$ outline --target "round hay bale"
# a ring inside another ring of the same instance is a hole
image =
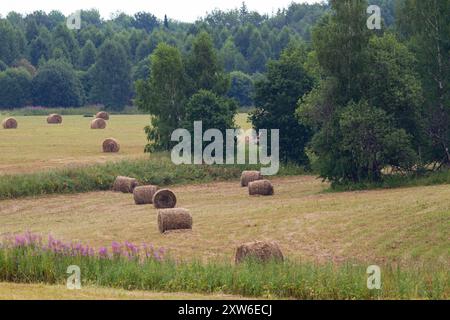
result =
[[[62,116],[58,114],[50,114],[47,118],[47,123],[50,124],[61,124],[62,122]]]
[[[177,208],[175,209],[164,209],[158,211],[158,222],[159,232],[163,233],[170,230],[183,230],[192,229],[193,221],[192,217],[188,210],[181,208]]]
[[[120,145],[117,140],[116,140],[112,138],[107,138],[109,139],[104,140],[103,145],[102,143],[103,152],[108,153],[115,153],[119,152],[120,148]]]
[[[158,186],[148,185],[146,186],[140,186],[135,188],[133,192],[134,199],[136,204],[138,205],[151,204],[153,203],[153,198],[154,194],[158,191]]]
[[[101,111],[97,113],[95,117],[99,119],[108,120],[109,120],[109,115],[108,113],[104,111]]]
[[[248,187],[249,189],[249,195],[254,195],[271,196],[274,194],[274,190],[273,186],[270,181],[266,180],[257,180],[259,181],[250,182]]]
[[[242,244],[237,248],[235,256],[235,263],[238,264],[248,259],[256,260],[256,261],[264,263],[271,261],[283,261],[284,259],[283,255],[279,246],[276,242],[256,241]]]
[[[254,181],[261,180],[262,178],[262,176],[260,172],[258,171],[243,171],[241,175],[241,181],[240,179],[241,185],[241,187],[247,187],[249,183]]]
[[[18,125],[17,121],[13,118],[7,118],[2,121],[2,127],[5,129],[17,129]]]
[[[139,184],[137,180],[133,178],[128,177],[118,176],[115,181],[113,185],[113,191],[125,193],[133,193],[134,190]]]
[[[106,121],[103,119],[101,118],[97,118],[92,121],[90,126],[92,130],[93,129],[105,129],[106,127]]]
[[[172,208],[176,207],[177,199],[175,195],[171,190],[167,189],[163,189],[156,192],[153,197],[153,203],[156,209],[165,209]]]

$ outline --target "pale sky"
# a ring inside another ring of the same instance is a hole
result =
[[[133,14],[139,11],[146,11],[152,13],[161,19],[167,14],[169,18],[187,22],[193,22],[198,18],[204,16],[206,12],[210,12],[216,8],[224,10],[240,7],[242,0],[137,0],[0,0],[0,15],[4,17],[11,11],[15,11],[23,14],[30,13],[37,10],[42,10],[46,12],[53,10],[58,10],[67,16],[79,9],[88,9],[95,8],[99,10],[103,18],[108,19],[111,13],[118,11],[124,12],[128,14]],[[317,0],[245,0],[249,10],[255,10],[262,14],[266,13],[270,14],[278,9],[287,7],[291,2],[302,3],[309,3],[322,2]]]

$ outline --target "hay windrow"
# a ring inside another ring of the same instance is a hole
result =
[[[63,119],[62,120],[62,116],[58,114],[50,114],[47,118],[47,123],[50,124],[61,124]]]
[[[113,191],[125,193],[133,193],[134,190],[139,184],[137,180],[133,178],[128,177],[118,176],[115,181],[113,185]]]
[[[153,198],[154,194],[158,191],[158,186],[148,185],[146,186],[139,186],[134,189],[133,194],[136,205],[152,204],[153,202]]]
[[[103,119],[101,118],[97,118],[92,121],[90,126],[92,130],[93,129],[105,129],[106,127],[106,121]]]
[[[249,183],[254,181],[261,180],[262,178],[262,176],[260,172],[258,171],[243,171],[241,175],[241,181],[240,179],[241,185],[241,187],[247,187]]]
[[[254,195],[270,196],[274,195],[274,190],[273,186],[271,182],[267,180],[259,180],[257,181],[251,182],[248,187],[249,191],[249,195],[253,196]]]
[[[156,209],[164,209],[173,208],[176,206],[177,200],[176,195],[171,190],[167,189],[163,189],[156,192],[153,197],[153,203]]]
[[[2,121],[2,127],[5,129],[17,129],[18,125],[17,120],[13,118],[7,118]]]
[[[192,230],[193,221],[192,217],[189,211],[185,209],[181,208],[177,208],[175,209],[163,209],[158,211],[158,227],[160,232],[163,233],[167,231],[174,230]]]
[[[104,153],[116,153],[120,151],[120,145],[116,139],[112,138],[109,138],[103,141],[102,148]]]
[[[109,115],[108,113],[104,111],[101,111],[97,113],[95,117],[96,118],[98,119],[109,120]]]
[[[235,256],[235,263],[238,264],[248,259],[252,259],[264,263],[275,260],[276,261],[283,261],[284,257],[281,250],[279,246],[276,242],[260,241],[256,241],[254,242],[244,243],[237,248]]]

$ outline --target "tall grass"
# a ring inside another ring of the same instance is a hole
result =
[[[128,160],[82,167],[68,168],[36,173],[11,175],[0,175],[0,199],[8,199],[59,193],[64,194],[106,190],[110,189],[116,177],[120,175],[133,177],[143,184],[152,184],[163,186],[180,184],[199,183],[236,179],[240,177],[242,170],[251,169],[260,169],[256,166],[242,165],[174,165],[167,154],[154,154],[148,159]],[[303,168],[293,165],[285,165],[280,170],[279,175],[296,175],[304,173]]]
[[[449,274],[447,269],[434,266],[434,270],[417,267],[408,270],[381,265],[382,290],[368,290],[367,282],[366,266],[348,264],[339,266],[292,262],[260,264],[254,261],[248,261],[239,265],[234,265],[228,262],[177,262],[168,258],[157,259],[150,257],[143,259],[121,255],[81,254],[65,254],[59,250],[38,246],[22,243],[11,246],[0,247],[0,281],[26,283],[64,284],[68,276],[66,272],[69,265],[76,265],[80,267],[82,284],[136,290],[146,290],[172,292],[210,293],[222,293],[254,297],[308,299],[449,299]]]

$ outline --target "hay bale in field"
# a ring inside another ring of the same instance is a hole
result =
[[[254,195],[271,196],[274,194],[274,190],[273,186],[270,181],[266,180],[257,180],[259,181],[250,182],[248,187],[249,191],[249,195]]]
[[[99,119],[108,120],[109,120],[109,115],[108,113],[104,111],[101,111],[97,113],[95,117]]]
[[[259,262],[265,263],[273,260],[278,261],[283,261],[284,259],[282,252],[279,246],[276,242],[256,241],[242,244],[237,248],[235,256],[235,263],[237,264],[242,262],[248,259],[253,259]]]
[[[2,121],[2,127],[5,129],[17,129],[18,125],[17,121],[13,118],[7,118]]]
[[[143,186],[137,187],[134,189],[133,194],[136,205],[152,204],[153,202],[153,198],[154,194],[158,191],[158,186],[148,185],[147,186]]]
[[[240,179],[241,185],[241,187],[247,187],[249,183],[254,181],[261,180],[262,178],[262,176],[260,172],[258,171],[243,171],[241,175],[241,181]]]
[[[156,192],[153,197],[153,203],[156,209],[165,209],[172,208],[176,207],[177,199],[175,195],[171,190],[167,189],[163,189]]]
[[[193,221],[192,217],[188,210],[181,208],[177,208],[175,209],[164,209],[158,211],[158,222],[159,232],[163,233],[170,230],[185,230],[192,229]]]
[[[115,181],[113,185],[113,191],[125,193],[133,193],[134,190],[139,184],[137,180],[133,178],[121,176],[118,176]]]
[[[92,130],[93,129],[105,129],[106,127],[106,121],[103,119],[101,118],[97,118],[92,121],[90,126]]]
[[[120,148],[120,143],[119,145],[118,141],[113,138],[109,138],[105,140],[104,141],[102,145],[103,151],[103,152],[108,153],[115,153],[119,152]]]
[[[62,122],[62,116],[58,114],[50,114],[47,118],[47,123],[50,124],[61,124]]]

